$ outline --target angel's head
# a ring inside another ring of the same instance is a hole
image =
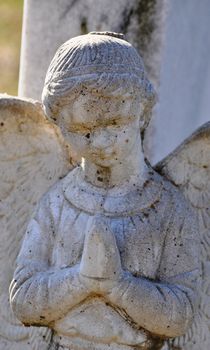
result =
[[[136,138],[141,136],[139,130],[143,132],[149,123],[152,109],[155,99],[155,94],[151,84],[148,80],[142,60],[133,46],[123,39],[121,34],[98,32],[100,33],[92,33],[74,38],[66,42],[59,48],[49,67],[46,78],[42,98],[47,117],[59,126],[64,136],[78,154],[85,158],[96,157],[105,166],[112,161],[126,156],[132,149],[132,144]]]

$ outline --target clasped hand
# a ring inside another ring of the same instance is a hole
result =
[[[122,269],[120,255],[114,235],[109,226],[107,218],[101,215],[97,215],[89,219],[86,232],[83,252],[79,272],[79,278],[89,291],[95,293],[105,295],[111,292],[120,282],[123,277],[124,273]]]

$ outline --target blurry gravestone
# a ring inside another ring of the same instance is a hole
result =
[[[23,30],[19,87],[19,96],[24,97],[28,97],[40,100],[46,71],[55,52],[60,45],[67,40],[75,36],[87,33],[91,31],[110,31],[121,32],[125,34],[128,41],[132,43],[142,54],[150,80],[157,86],[160,67],[162,36],[166,0],[66,0],[25,0],[24,11]]]

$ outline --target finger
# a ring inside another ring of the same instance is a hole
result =
[[[110,229],[107,218],[100,215],[98,215],[89,220],[87,229],[82,258],[81,265],[81,273],[92,278],[106,278],[104,279],[114,278],[120,273],[121,269],[121,264],[120,257],[116,242],[115,237],[113,233]]]

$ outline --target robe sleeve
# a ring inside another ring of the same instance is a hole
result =
[[[157,271],[157,275],[155,280],[151,280],[144,278],[137,278],[126,272],[120,283],[113,290],[110,297],[112,303],[123,309],[139,326],[158,336],[166,337],[174,337],[179,336],[185,333],[191,324],[197,307],[199,283],[199,265],[200,243],[196,217],[192,211],[181,196],[172,206],[172,211],[167,213],[171,216],[165,234],[165,238],[160,259],[160,265]]]
[[[50,266],[50,262],[55,236],[55,225],[49,197],[45,195],[40,204],[36,214],[29,224],[25,236],[17,261],[17,267],[15,271],[13,279],[10,286],[10,300],[12,308],[17,318],[23,323],[27,325],[47,325],[63,316],[75,305],[86,298],[87,291],[80,282],[78,276],[78,267],[54,268]]]

